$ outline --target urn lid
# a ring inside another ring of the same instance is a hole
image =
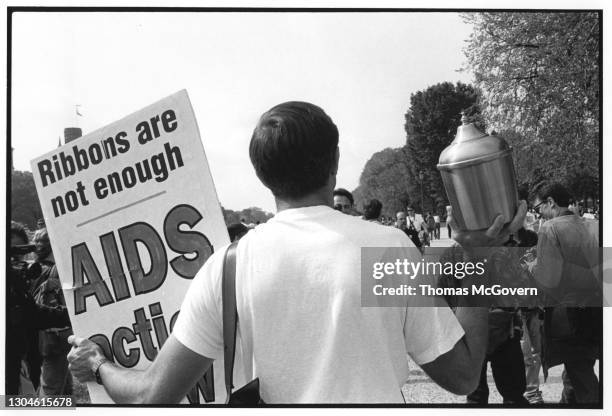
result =
[[[473,123],[468,123],[466,114],[462,112],[462,125],[458,127],[456,136],[452,143],[442,151],[439,158],[438,169],[447,170],[471,165],[488,161],[499,157],[511,151],[506,141],[500,136],[486,134],[477,129]]]

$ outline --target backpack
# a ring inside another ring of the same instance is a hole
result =
[[[430,216],[432,215],[428,216],[427,223],[428,228],[430,231],[434,229],[435,229],[435,221],[433,217],[434,216]]]
[[[405,232],[415,245],[418,248],[422,247],[422,243],[419,237],[419,233],[416,229],[412,220],[410,219],[409,218],[410,224],[410,225],[406,230]]]

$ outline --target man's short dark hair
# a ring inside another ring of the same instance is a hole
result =
[[[29,240],[27,233],[23,224],[19,223],[20,222],[11,221],[11,231],[10,229],[11,236],[16,236],[22,239],[23,243],[24,244],[28,244]]]
[[[321,108],[307,102],[287,102],[274,107],[262,115],[252,135],[249,150],[250,159],[260,180],[270,189],[275,196],[294,198],[304,196],[322,187],[328,182],[335,160],[336,151],[338,144],[338,130],[332,120]]]
[[[567,189],[559,183],[546,183],[539,187],[536,193],[538,197],[541,201],[545,201],[549,197],[553,199],[556,204],[561,207],[568,207],[570,202],[571,196]]]
[[[364,218],[367,220],[375,219],[379,218],[382,208],[382,204],[379,200],[375,199],[370,199],[364,206]]]
[[[233,242],[236,238],[241,236],[247,233],[249,230],[244,224],[240,223],[236,223],[232,224],[227,227],[229,236],[231,241]]]
[[[349,201],[352,206],[354,203],[354,199],[352,193],[344,188],[338,188],[333,191],[333,196],[342,196],[346,197]]]

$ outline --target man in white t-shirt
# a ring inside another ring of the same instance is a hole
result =
[[[423,225],[424,221],[423,217],[421,214],[415,213],[415,211],[413,207],[408,205],[407,210],[407,225],[409,228],[411,223],[412,223],[417,231],[419,232],[426,229],[426,226]]]
[[[236,355],[235,380],[259,378],[261,397],[266,403],[403,403],[401,388],[409,376],[407,353],[439,385],[457,394],[466,394],[474,389],[478,380],[487,342],[487,308],[459,307],[455,314],[447,307],[381,307],[361,307],[361,247],[403,247],[408,258],[418,261],[413,244],[403,232],[346,215],[332,209],[339,157],[337,128],[323,110],[311,104],[300,102],[288,102],[274,107],[262,116],[251,138],[250,156],[258,177],[274,193],[278,213],[273,219],[249,232],[240,242],[237,249],[236,297],[239,318]],[[83,381],[100,380],[114,401],[132,403],[177,403],[216,359],[223,356],[221,289],[224,249],[219,249],[204,265],[190,287],[171,335],[150,367],[142,372],[122,368],[104,360],[101,349],[91,341],[74,337],[69,358],[74,376]],[[522,224],[525,208],[522,204],[509,230],[502,227],[504,220],[500,215],[486,232],[457,233],[456,238],[469,254],[469,248],[500,244],[514,227]]]

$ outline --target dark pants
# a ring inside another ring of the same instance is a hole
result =
[[[68,368],[67,355],[58,355],[54,356],[44,357],[42,367],[40,389],[39,393],[40,397],[46,397],[60,395],[72,395],[73,389],[72,377]]]
[[[20,379],[21,361],[20,357],[16,356],[8,357],[7,358],[5,370],[5,394],[10,395],[18,395],[20,392]]]
[[[582,360],[574,360],[564,363],[565,368],[562,374],[563,386],[562,396],[560,403],[569,404],[590,404],[599,402],[599,383],[594,371],[595,360],[588,359]]]
[[[467,403],[473,403],[484,404],[488,403],[489,390],[487,382],[487,362],[490,361],[494,380],[497,389],[503,398],[503,404],[528,404],[527,400],[523,397],[526,389],[526,381],[524,361],[520,343],[520,336],[514,336],[503,343],[492,353],[487,355],[483,364],[479,384],[475,391],[467,396]]]

